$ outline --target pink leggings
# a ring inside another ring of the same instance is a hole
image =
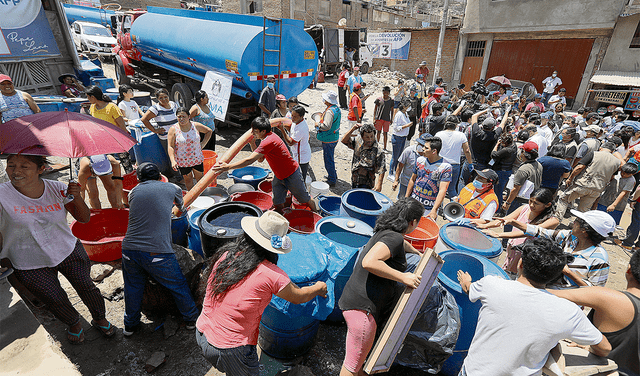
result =
[[[377,325],[372,315],[362,310],[348,310],[342,312],[345,319],[348,329],[346,340],[346,350],[345,359],[343,365],[347,370],[353,373],[357,373],[362,367],[367,356],[373,345],[377,329]]]

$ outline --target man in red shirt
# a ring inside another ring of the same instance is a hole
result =
[[[362,103],[359,95],[361,91],[361,86],[359,83],[355,83],[353,87],[353,93],[351,93],[349,100],[349,111],[348,116],[349,126],[352,127],[356,123],[361,121],[363,116],[363,112]]]
[[[349,64],[345,62],[342,67],[343,70],[340,73],[338,77],[338,81],[337,85],[338,87],[339,107],[342,109],[348,109],[347,104],[347,97],[346,93],[347,93],[345,86],[350,73],[350,68]]]
[[[429,95],[422,105],[422,113],[420,119],[420,124],[419,131],[421,135],[427,131],[428,124],[427,120],[428,116],[432,114],[432,106],[440,101],[440,97],[445,94],[445,90],[441,88],[435,88],[437,89],[429,88]]]
[[[422,61],[419,66],[416,70],[415,74],[415,78],[417,81],[417,78],[418,74],[422,74],[425,82],[429,73],[429,69],[427,67],[427,63],[426,61]]]
[[[532,107],[536,107],[540,109],[540,113],[544,112],[544,104],[541,102],[542,96],[541,94],[536,94],[534,97],[534,101],[530,103],[526,106],[525,111],[531,111]]]
[[[252,122],[252,132],[255,138],[261,140],[259,145],[250,156],[239,161],[231,163],[219,163],[214,166],[214,170],[222,172],[247,166],[265,157],[274,174],[272,185],[273,201],[276,211],[282,212],[285,203],[287,191],[290,191],[295,198],[301,203],[307,204],[312,210],[317,212],[318,208],[315,202],[308,193],[298,164],[292,157],[281,138],[276,134],[272,132],[272,127],[270,121],[264,117],[257,117]]]

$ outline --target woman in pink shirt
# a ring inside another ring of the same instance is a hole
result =
[[[243,375],[259,375],[259,366],[256,348],[260,322],[262,314],[274,295],[298,305],[307,302],[319,295],[326,296],[327,288],[325,282],[317,282],[313,285],[301,288],[292,283],[286,273],[277,266],[278,254],[285,254],[292,250],[291,240],[286,236],[289,224],[285,218],[274,211],[268,211],[260,217],[245,217],[241,219],[241,227],[246,233],[236,241],[223,246],[210,260],[211,273],[209,277],[202,312],[196,323],[196,339],[203,351],[203,355],[217,370],[230,376]]]

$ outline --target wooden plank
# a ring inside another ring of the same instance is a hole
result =
[[[437,253],[431,249],[427,249],[423,255],[416,269],[415,273],[422,276],[422,280],[417,289],[413,289],[406,287],[404,292],[395,307],[371,353],[365,364],[364,370],[367,374],[371,374],[388,371],[394,361],[397,354],[400,350],[403,342],[412,325],[438,274],[443,265],[443,261]]]

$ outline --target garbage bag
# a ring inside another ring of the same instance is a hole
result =
[[[461,324],[458,305],[452,295],[436,281],[431,288],[406,338],[400,351],[395,359],[395,363],[408,367],[417,369],[432,374],[437,374],[445,361],[453,353],[460,330]]]

